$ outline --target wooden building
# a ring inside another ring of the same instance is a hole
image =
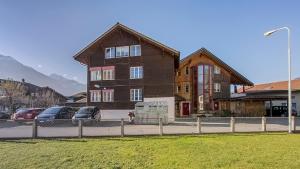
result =
[[[128,112],[133,110],[137,102],[148,101],[167,101],[169,114],[174,116],[174,111],[175,99],[174,95],[175,83],[175,72],[179,65],[179,52],[119,23],[118,23],[111,28],[75,55],[74,59],[87,66],[87,105],[91,105],[98,106],[104,114],[115,114],[115,117],[126,117]]]
[[[279,81],[275,82],[259,84],[253,85],[255,86],[244,87],[244,89],[240,88],[236,94],[232,95],[231,100],[231,111],[235,113],[238,116],[287,116],[288,110],[287,106],[288,100],[288,81]],[[291,81],[292,93],[292,111],[293,115],[300,115],[300,82],[299,78]]]
[[[188,116],[200,114],[209,114],[216,115],[230,111],[230,107],[231,85],[243,85],[250,86],[254,84],[243,76],[205,48],[202,48],[186,57],[180,61],[179,69],[178,69],[176,77],[176,115],[179,116]]]

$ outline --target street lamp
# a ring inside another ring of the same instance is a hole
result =
[[[291,87],[291,51],[290,44],[291,46],[290,39],[290,29],[287,27],[284,27],[276,29],[264,33],[264,36],[269,36],[278,31],[286,29],[288,33],[288,118],[289,124],[288,132],[291,133],[292,133],[291,119],[292,111],[292,104]]]

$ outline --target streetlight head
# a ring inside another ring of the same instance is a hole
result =
[[[275,30],[271,30],[271,31],[266,32],[265,31],[264,36],[269,36],[275,32],[277,31]]]

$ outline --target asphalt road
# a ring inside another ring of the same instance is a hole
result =
[[[74,137],[78,136],[78,126],[71,123],[71,120],[57,120],[54,124],[38,124],[38,137]],[[32,137],[32,121],[27,121],[17,122],[9,120],[10,121],[0,120],[0,138],[28,138]],[[117,136],[121,134],[120,121],[112,121],[106,120],[99,123],[94,122],[90,123],[83,123],[83,136]],[[183,119],[167,124],[163,126],[163,134],[193,134],[198,132],[197,122],[193,119]],[[201,133],[221,133],[230,132],[230,118],[208,118],[202,119],[201,126]],[[255,132],[262,131],[262,118],[236,118],[235,132]],[[157,124],[147,125],[138,125],[130,124],[125,121],[125,128],[124,126],[125,135],[155,135],[159,134],[159,127]],[[288,131],[288,118],[267,118],[267,131]],[[300,130],[300,118],[296,118],[296,122],[297,126],[296,130]]]

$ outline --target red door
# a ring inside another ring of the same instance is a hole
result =
[[[189,103],[184,103],[182,104],[183,108],[182,107],[183,113],[182,111],[183,116],[188,116],[190,114],[189,109]]]

